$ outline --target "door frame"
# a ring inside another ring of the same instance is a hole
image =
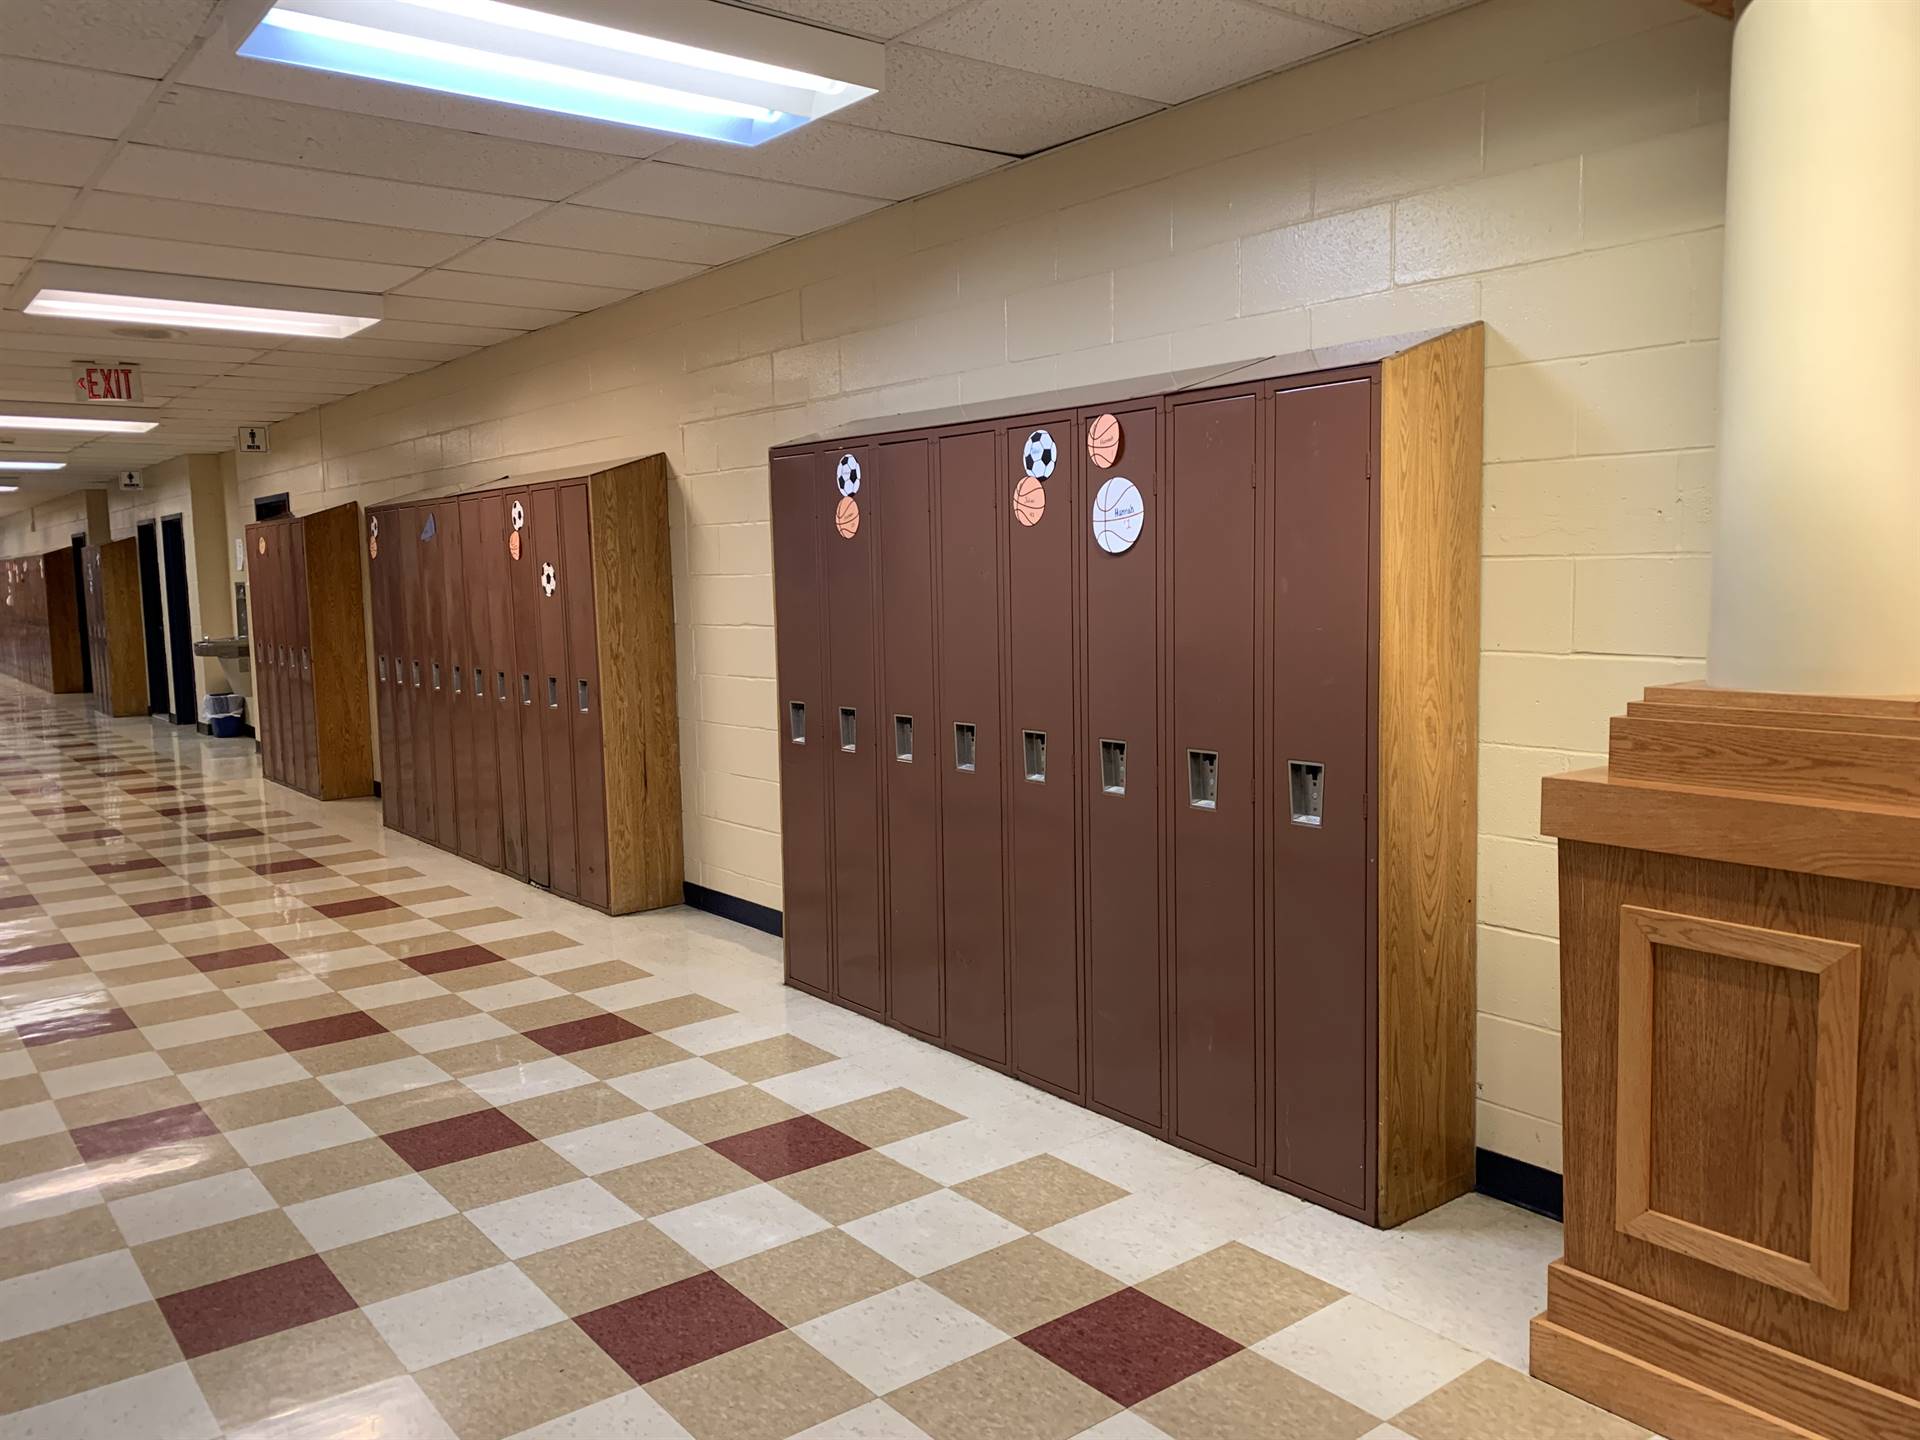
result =
[[[161,517],[159,524],[165,606],[165,623],[170,663],[171,697],[171,719],[175,725],[197,725],[198,689],[192,645],[191,604],[184,517],[178,512]]]
[[[149,715],[170,715],[169,681],[164,648],[164,605],[159,553],[159,532],[157,521],[147,520],[135,525],[146,663]]]

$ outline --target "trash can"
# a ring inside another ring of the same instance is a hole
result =
[[[204,695],[201,702],[201,719],[209,734],[217,738],[234,738],[242,735],[245,716],[245,696],[226,693]]]

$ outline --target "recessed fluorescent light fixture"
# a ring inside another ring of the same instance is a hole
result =
[[[19,461],[0,457],[0,470],[9,473],[32,471],[58,471],[66,468],[66,462],[30,461]]]
[[[13,292],[27,314],[47,318],[327,339],[348,337],[378,322],[383,312],[379,296],[258,283],[46,263],[33,266]]]
[[[10,484],[0,484],[0,494],[9,494],[17,492],[18,486]]]
[[[237,20],[240,27],[259,15],[237,50],[243,56],[606,122],[748,146],[760,144],[877,93],[885,77],[882,45],[712,0],[553,0],[552,8],[534,8],[488,0],[298,0],[255,1]]]
[[[80,416],[24,415],[0,414],[0,431],[13,430],[34,430],[105,434],[139,434],[156,429],[157,421],[114,420]]]

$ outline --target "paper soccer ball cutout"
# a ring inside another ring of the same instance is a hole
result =
[[[856,457],[848,452],[839,459],[836,469],[836,483],[839,493],[844,497],[850,498],[860,490],[862,477],[861,467]]]
[[[1041,429],[1033,431],[1027,438],[1023,451],[1023,467],[1026,474],[1043,482],[1052,476],[1057,465],[1058,453],[1053,437],[1048,431]]]
[[[513,529],[518,530],[523,529],[525,522],[525,510],[522,501],[515,500],[511,507],[511,521]]]
[[[379,520],[377,516],[373,516],[369,518],[369,534],[377,538],[379,531]]]
[[[553,596],[557,589],[557,577],[555,566],[549,561],[543,565],[540,583],[545,594],[549,598]]]

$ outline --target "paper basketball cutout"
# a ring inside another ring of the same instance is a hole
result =
[[[257,544],[257,549],[259,554],[264,555],[267,553],[267,540],[263,533],[258,539]]]
[[[516,529],[509,532],[507,542],[510,558],[516,562],[521,558],[522,548],[520,531]]]
[[[1111,467],[1116,461],[1120,450],[1122,434],[1119,422],[1112,414],[1102,414],[1089,424],[1087,438],[1087,449],[1090,462],[1103,469]]]
[[[369,559],[377,559],[378,555],[378,540],[377,533],[369,535],[368,546]]]
[[[1029,527],[1036,525],[1043,518],[1045,507],[1045,490],[1040,481],[1032,476],[1023,476],[1015,487],[1013,501],[1015,517],[1021,525]]]
[[[554,595],[557,589],[557,574],[554,565],[550,562],[543,565],[540,583],[545,595],[550,598]]]
[[[843,497],[850,498],[860,490],[862,477],[861,468],[857,459],[852,453],[846,453],[839,459],[836,469],[836,485],[839,492]]]
[[[835,528],[842,539],[852,539],[859,528],[859,509],[856,501],[849,495],[842,498],[838,503],[835,513]]]
[[[1140,536],[1144,522],[1144,504],[1139,490],[1129,479],[1116,476],[1103,483],[1094,500],[1092,512],[1093,535],[1101,549],[1112,554],[1122,553],[1131,548]]]
[[[1057,447],[1051,434],[1043,428],[1030,433],[1023,448],[1023,469],[1027,475],[1041,481],[1048,479],[1054,472],[1058,459]]]

